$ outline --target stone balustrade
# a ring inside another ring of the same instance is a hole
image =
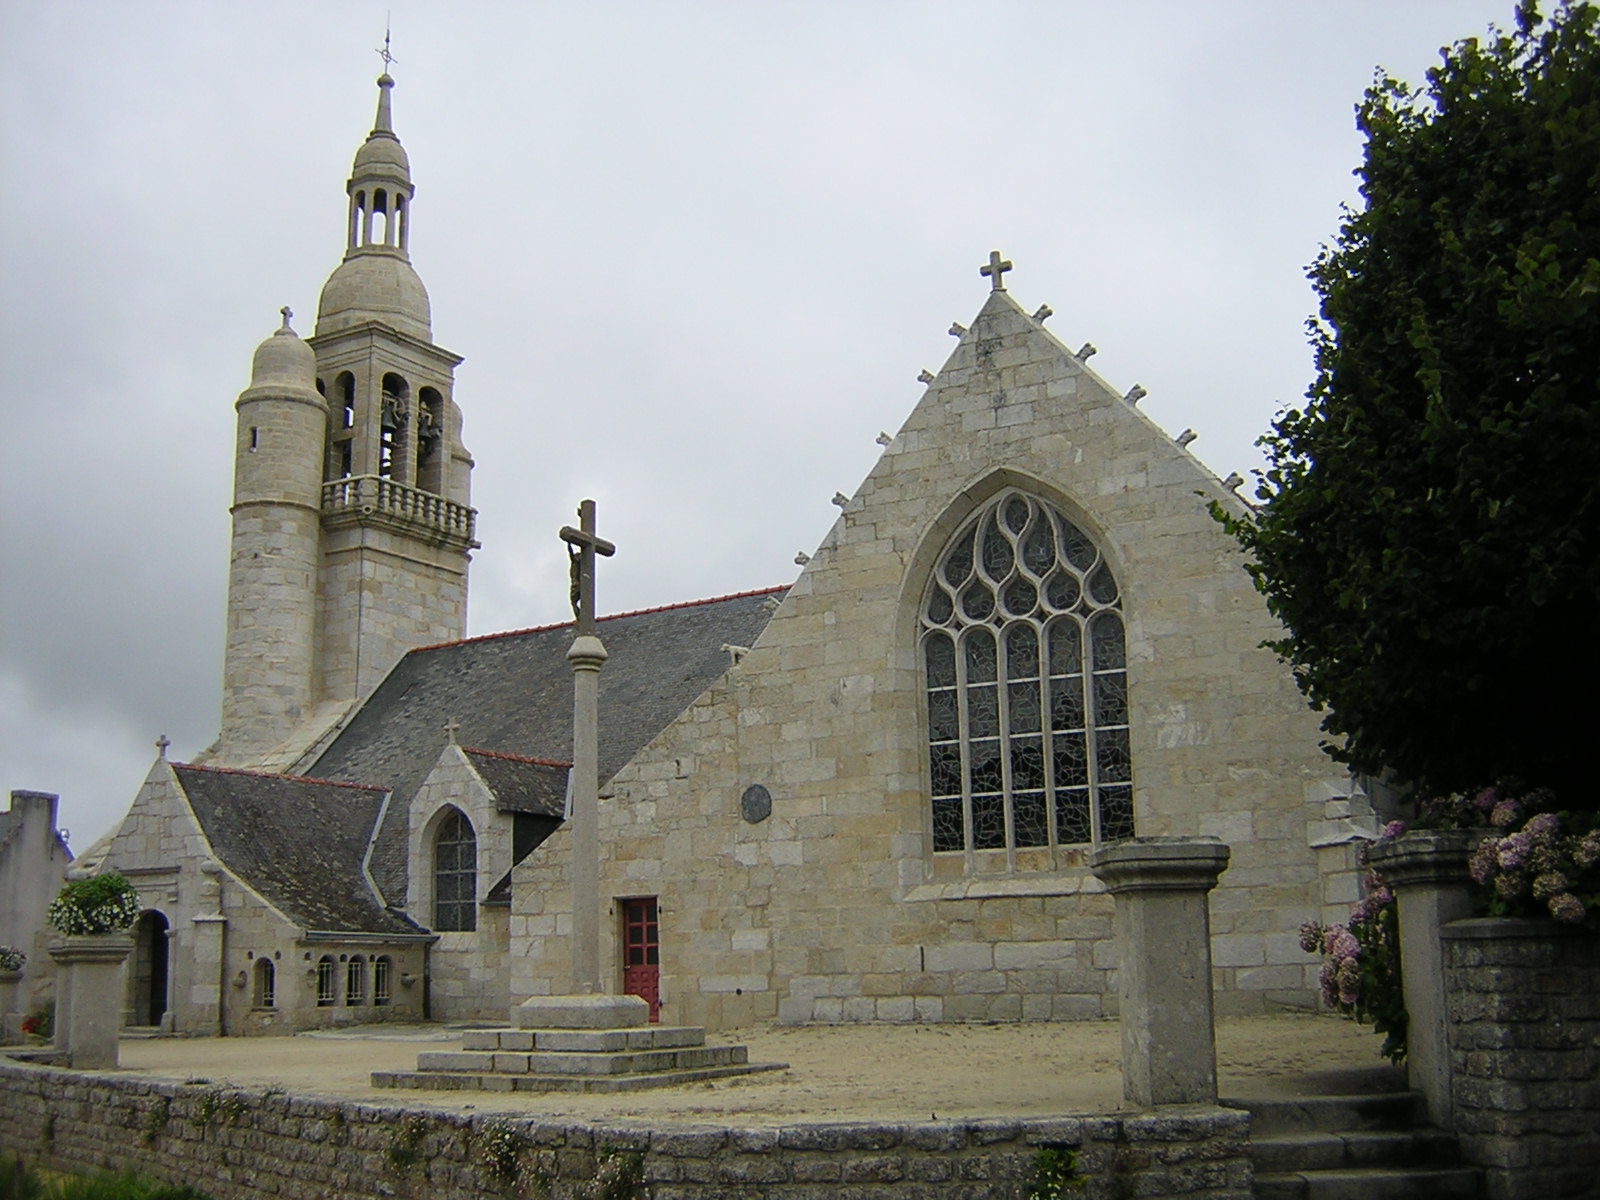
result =
[[[376,517],[401,524],[410,530],[422,528],[440,535],[447,541],[476,545],[475,534],[476,509],[381,476],[362,475],[346,477],[324,483],[322,491],[321,510],[325,520],[336,521]]]

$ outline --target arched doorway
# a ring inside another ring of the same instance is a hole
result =
[[[140,917],[136,927],[133,963],[133,988],[132,1023],[137,1026],[150,1027],[160,1026],[168,1009],[169,971],[169,921],[159,911],[147,910]]]

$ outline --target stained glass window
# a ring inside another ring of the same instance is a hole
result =
[[[1054,508],[1021,491],[1008,488],[970,519],[946,547],[933,573],[922,608],[921,656],[926,687],[933,847],[936,852],[1089,844],[1131,837],[1134,831],[1124,628],[1117,580],[1092,539]]]

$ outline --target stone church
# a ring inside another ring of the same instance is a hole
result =
[[[1014,300],[994,253],[981,308],[918,403],[791,585],[601,618],[609,659],[600,676],[601,959],[610,988],[646,997],[658,1019],[719,1029],[761,1021],[994,1021],[1099,1017],[1116,1009],[1110,901],[1085,865],[1090,846],[1132,836],[1214,836],[1232,846],[1232,864],[1211,900],[1218,1002],[1223,1011],[1313,1004],[1313,962],[1297,948],[1297,926],[1353,895],[1351,843],[1370,830],[1370,810],[1318,747],[1319,731],[1285,668],[1259,644],[1277,629],[1206,504],[1245,511],[1236,494],[1099,375]],[[514,1002],[572,990],[567,809],[572,720],[571,623],[462,640],[475,522],[452,353],[432,342],[429,297],[409,259],[413,185],[382,75],[375,126],[354,156],[342,260],[324,286],[312,336],[284,324],[256,350],[249,387],[239,396],[221,736],[194,764],[156,760],[124,820],[79,865],[127,874],[146,906],[128,973],[127,1022],[195,1034],[271,1033],[377,1019],[503,1020]]]

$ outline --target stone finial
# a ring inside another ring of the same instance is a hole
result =
[[[959,338],[965,335],[967,328],[958,322],[953,322],[948,331],[951,336]]]
[[[293,315],[293,310],[286,305],[279,309],[282,316],[281,332],[293,332],[291,325],[291,319]]]
[[[1237,472],[1231,472],[1222,482],[1223,486],[1230,492],[1236,492],[1242,485],[1244,481],[1243,477]]]
[[[811,561],[811,556],[803,551],[799,551],[794,557],[795,564],[803,567]]]
[[[167,758],[167,751],[172,743],[165,733],[161,733],[155,743],[160,760],[165,761]]]
[[[1097,347],[1091,342],[1085,342],[1073,356],[1077,360],[1081,362],[1085,362],[1097,353]]]
[[[886,431],[881,431],[875,439],[876,444],[886,447],[892,443],[893,437]]]
[[[1142,385],[1136,384],[1124,395],[1125,402],[1131,405],[1137,405],[1139,401],[1148,394],[1146,389]]]
[[[1198,435],[1192,428],[1187,428],[1175,438],[1176,444],[1181,448],[1186,447],[1196,439]]]
[[[738,666],[743,658],[749,651],[751,647],[728,643],[721,645],[721,650],[729,655],[729,662],[730,668]]]
[[[768,596],[762,602],[763,609],[770,613],[775,613],[781,605],[781,601],[776,596]]]
[[[934,381],[935,377],[931,372],[924,368],[917,377],[918,381],[926,385],[930,384]]]
[[[443,728],[447,736],[447,741],[449,745],[458,745],[459,724],[452,716],[445,724]]]
[[[841,492],[836,492],[832,498],[831,502],[838,507],[842,509],[847,506],[850,498]]]
[[[1042,304],[1033,314],[1033,319],[1041,323],[1053,315],[1053,309],[1047,304]]]
[[[991,278],[991,291],[1006,291],[1003,281],[1003,273],[1013,269],[1013,264],[1009,261],[1003,260],[999,251],[995,250],[990,253],[988,264],[980,268],[980,275]]]

